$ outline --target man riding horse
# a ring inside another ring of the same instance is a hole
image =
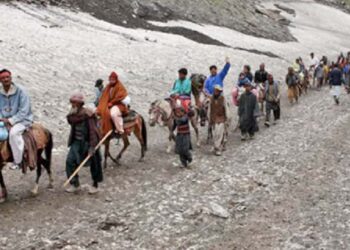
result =
[[[227,56],[226,61],[226,63],[224,67],[220,73],[218,73],[218,69],[217,66],[214,65],[210,67],[210,73],[211,75],[206,79],[205,84],[205,91],[207,95],[212,96],[214,93],[215,86],[218,85],[222,88],[224,88],[224,81],[231,67],[230,60]]]
[[[172,100],[177,101],[177,99],[179,99],[187,114],[188,112],[189,114],[191,103],[191,99],[192,85],[191,80],[187,78],[188,72],[187,68],[183,68],[178,71],[179,77],[175,82],[172,89],[171,94]],[[174,107],[176,106],[174,103]]]
[[[33,122],[33,116],[31,108],[31,102],[29,97],[25,91],[20,87],[12,82],[12,73],[8,70],[4,69],[0,71],[0,80],[2,84],[0,86],[0,121],[4,122],[9,130],[9,142],[13,155],[14,161],[14,165],[10,168],[14,170],[22,168],[24,150],[25,142],[24,144],[23,134],[26,130],[32,126]]]
[[[103,137],[106,134],[115,127],[115,134],[120,138],[124,133],[123,120],[123,116],[128,115],[128,106],[122,102],[128,97],[128,93],[126,89],[123,84],[119,80],[118,75],[114,72],[112,72],[109,78],[109,83],[104,90],[100,98],[98,107],[95,113],[101,117],[101,125]]]
[[[141,144],[141,156],[140,161],[143,159],[147,150],[147,130],[143,117],[134,110],[129,110],[130,98],[126,89],[119,79],[117,73],[111,72],[109,79],[109,83],[104,90],[99,100],[99,104],[96,110],[96,114],[101,117],[101,131],[102,137],[107,137],[104,143],[105,147],[104,163],[104,167],[107,168],[107,158],[110,157],[115,163],[119,164],[119,161],[130,144],[128,137],[129,137],[133,132]],[[114,137],[122,139],[124,146],[116,158],[112,157],[109,151],[110,142]],[[107,135],[114,129],[114,136],[109,136]]]

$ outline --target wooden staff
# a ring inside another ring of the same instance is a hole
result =
[[[70,182],[78,173],[81,169],[88,161],[93,155],[89,153],[87,157],[85,159],[78,167],[74,172],[68,179],[64,184],[63,187],[66,187]],[[108,138],[113,132],[113,130],[110,130],[103,138],[95,148],[95,150],[98,150],[102,145]]]

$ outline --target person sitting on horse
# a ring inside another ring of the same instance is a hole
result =
[[[298,57],[293,64],[292,66],[294,70],[297,74],[299,74],[303,72],[301,67],[300,60]]]
[[[89,194],[95,194],[99,191],[98,184],[103,181],[103,176],[101,163],[102,159],[99,150],[95,150],[95,148],[98,144],[101,138],[99,130],[97,126],[97,118],[91,109],[90,110],[84,107],[84,96],[80,93],[75,93],[70,97],[71,109],[67,117],[67,120],[71,128],[68,144],[69,150],[66,161],[66,169],[67,179],[71,176],[84,159],[89,155],[91,156],[90,163],[90,168],[93,184],[89,188]],[[65,191],[69,193],[74,193],[80,190],[79,176],[77,174],[70,182],[71,185]]]
[[[31,106],[31,101],[29,95],[19,86],[12,82],[12,75],[10,71],[6,69],[0,70],[0,82],[2,83],[0,86],[0,121],[4,122],[9,130],[9,142],[12,152],[14,160],[14,164],[10,169],[18,169],[22,168],[24,149],[24,143],[23,134],[26,130],[32,126],[33,122],[33,116]]]
[[[286,76],[286,83],[288,87],[288,99],[292,105],[294,98],[296,102],[298,102],[299,92],[298,83],[299,85],[299,78],[297,74],[295,72],[292,66],[288,68],[288,73]]]
[[[266,82],[265,94],[266,108],[266,115],[265,126],[269,127],[270,125],[270,119],[271,111],[273,111],[274,119],[274,123],[275,125],[280,118],[280,99],[281,93],[280,88],[278,82],[274,80],[272,74],[268,74],[268,79]]]
[[[222,94],[223,90],[220,85],[216,85],[215,88],[214,95],[211,97],[209,111],[209,117],[210,125],[212,129],[214,142],[214,151],[217,156],[221,156],[222,152],[225,148],[225,144],[227,139],[225,135],[226,135],[226,129],[227,115],[226,102],[225,98]]]
[[[176,144],[176,153],[179,154],[182,167],[189,167],[193,160],[190,150],[192,150],[191,138],[190,131],[189,118],[185,111],[185,110],[181,105],[177,105],[175,108],[174,115],[174,120],[173,131],[177,130],[176,139],[175,138]]]
[[[103,81],[102,79],[98,79],[95,83],[95,99],[94,103],[96,107],[98,106],[99,102],[99,100],[103,92],[104,86]]]
[[[186,112],[189,112],[191,103],[191,99],[192,85],[191,81],[188,77],[187,79],[188,71],[186,68],[183,68],[178,71],[179,77],[175,82],[172,89],[171,94],[172,97],[175,97],[180,99],[181,103],[185,109]]]
[[[251,67],[248,65],[244,65],[243,70],[243,72],[242,73],[246,76],[244,77],[248,78],[251,83],[253,83],[253,74],[251,72]]]
[[[128,100],[128,93],[126,89],[119,79],[118,75],[114,72],[112,72],[109,78],[109,83],[104,90],[99,101],[99,104],[96,111],[96,114],[101,117],[102,136],[106,135],[111,130],[115,129],[115,134],[119,137],[124,134],[124,130],[123,117],[128,114],[128,106],[124,103],[127,98]]]
[[[261,64],[260,64],[259,68],[260,69],[255,72],[254,82],[258,85],[260,84],[264,85],[266,83],[267,79],[268,73],[265,69],[265,64],[263,63]]]
[[[214,93],[214,89],[215,85],[220,85],[223,89],[224,87],[224,81],[231,67],[230,60],[227,56],[226,60],[226,63],[224,67],[220,73],[218,73],[218,69],[217,66],[214,65],[210,67],[210,73],[211,75],[206,79],[205,84],[205,93],[210,96],[212,96]]]

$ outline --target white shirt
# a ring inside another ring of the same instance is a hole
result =
[[[314,59],[310,59],[310,67],[314,67],[318,66],[319,62],[319,59],[316,57],[312,58]]]

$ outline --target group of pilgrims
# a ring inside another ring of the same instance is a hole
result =
[[[171,104],[172,125],[170,129],[175,142],[175,151],[179,155],[182,167],[189,168],[193,164],[190,123],[194,116],[202,117],[201,125],[205,125],[205,119],[208,123],[209,131],[213,146],[213,153],[217,156],[221,156],[226,147],[228,131],[231,116],[229,106],[234,105],[238,107],[238,127],[241,132],[241,141],[253,140],[259,128],[258,118],[263,116],[266,128],[276,124],[280,120],[281,108],[281,83],[275,80],[274,76],[265,70],[265,63],[261,64],[253,76],[250,65],[245,65],[231,93],[232,100],[226,100],[224,93],[224,81],[230,70],[231,66],[230,59],[226,58],[225,64],[220,72],[215,64],[209,67],[210,75],[207,77],[195,75],[188,77],[188,71],[185,67],[178,71],[178,78],[171,88],[169,98],[165,99]],[[80,92],[74,92],[69,99],[71,108],[67,116],[67,121],[71,128],[68,142],[69,150],[66,160],[66,170],[67,178],[71,176],[88,155],[92,158],[89,162],[92,179],[92,184],[89,189],[89,194],[95,194],[99,192],[99,183],[103,181],[102,158],[98,146],[102,138],[112,131],[114,139],[130,135],[131,131],[125,127],[124,120],[130,111],[131,101],[128,91],[116,72],[111,72],[106,87],[102,79],[97,80],[95,85],[96,91],[95,109],[86,108],[84,95]],[[24,140],[23,133],[33,125],[33,116],[30,97],[23,88],[12,81],[12,73],[4,68],[0,73],[0,141],[8,141],[13,155],[13,164],[10,169],[23,169]],[[350,81],[350,51],[345,57],[342,53],[336,62],[330,62],[324,55],[320,61],[312,52],[310,56],[310,62],[307,67],[301,58],[297,58],[288,71],[285,80],[288,90],[288,98],[291,104],[297,103],[301,94],[311,87],[319,89],[323,86],[328,85],[332,88],[331,93],[338,106],[342,83],[349,91]],[[77,193],[80,189],[79,174],[70,179],[70,184],[65,190],[69,193]]]

